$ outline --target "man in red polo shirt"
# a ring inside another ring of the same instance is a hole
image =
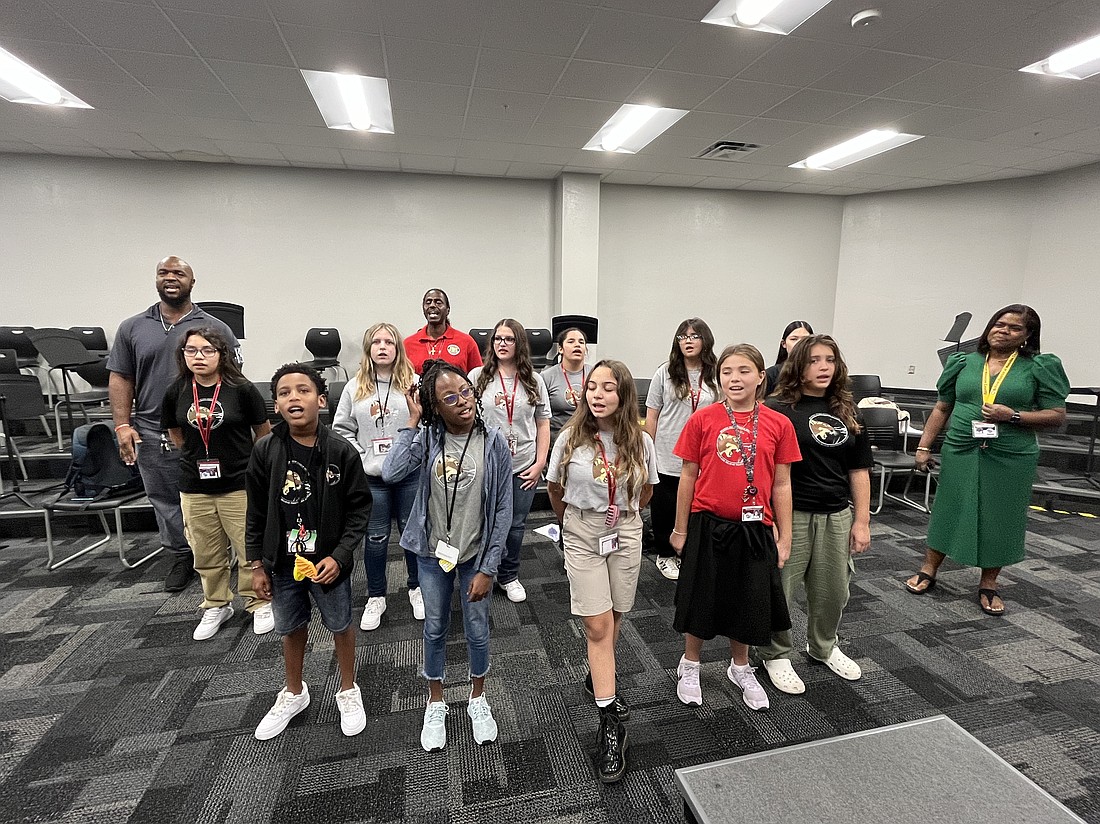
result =
[[[404,342],[406,352],[417,374],[422,374],[424,361],[438,359],[447,361],[467,372],[483,364],[482,355],[476,342],[467,334],[452,327],[448,319],[450,307],[448,295],[442,290],[432,288],[424,294],[422,308],[427,324],[416,332],[406,338]]]

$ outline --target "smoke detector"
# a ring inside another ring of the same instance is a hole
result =
[[[883,18],[881,10],[872,8],[863,10],[853,15],[850,22],[851,27],[856,30],[868,28],[881,22]]]

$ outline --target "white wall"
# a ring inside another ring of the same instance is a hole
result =
[[[424,323],[419,302],[426,288],[441,285],[451,297],[454,322],[461,328],[488,326],[507,314],[535,326],[549,325],[552,275],[552,182],[148,162],[102,161],[0,154],[0,324],[40,326],[103,325],[111,337],[120,320],[155,303],[154,265],[165,254],[179,254],[191,263],[197,276],[193,298],[232,301],[246,306],[246,374],[257,379],[269,376],[280,363],[307,356],[302,343],[310,326],[336,326],[344,341],[343,362],[353,369],[365,327],[388,319],[407,335]]]

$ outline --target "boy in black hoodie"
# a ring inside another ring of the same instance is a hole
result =
[[[276,632],[282,636],[286,684],[254,732],[257,739],[266,740],[281,734],[293,717],[307,708],[311,700],[302,673],[312,599],[325,626],[333,633],[341,683],[336,699],[344,735],[356,735],[365,728],[366,718],[354,671],[355,639],[350,583],[354,554],[362,545],[371,509],[371,497],[359,455],[348,441],[319,422],[319,411],[327,405],[325,381],[313,367],[298,363],[285,365],[275,372],[271,383],[275,406],[284,421],[254,445],[247,474],[246,556],[252,570],[253,586],[259,597],[272,601]],[[297,581],[293,574],[298,557],[316,565],[316,573]]]

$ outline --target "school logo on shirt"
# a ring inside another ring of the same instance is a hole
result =
[[[740,441],[737,433],[733,426],[727,426],[719,432],[716,441],[716,454],[721,461],[731,466],[742,466],[743,462],[740,450]]]
[[[580,394],[578,390],[572,388],[568,388],[565,393],[565,399],[572,407],[576,408],[579,402]]]
[[[369,411],[370,416],[377,422],[380,420],[385,424],[393,417],[394,413],[388,406],[384,407],[379,401],[375,400],[370,404]]]
[[[285,504],[293,506],[301,504],[308,500],[312,492],[311,483],[305,467],[297,461],[289,460],[287,466],[286,473],[281,494],[281,501]]]
[[[190,426],[198,428],[196,421],[200,417],[204,422],[204,426],[206,421],[212,420],[212,429],[220,428],[224,420],[224,410],[220,401],[214,404],[213,409],[209,408],[210,401],[208,400],[201,400],[197,411],[194,403],[192,403],[187,412],[187,420]]]
[[[454,357],[459,355],[461,350],[457,344],[452,343],[447,346],[447,352],[450,356]]]
[[[449,489],[465,490],[475,482],[476,469],[474,461],[470,460],[465,461],[459,472],[459,461],[457,457],[451,455],[441,456],[435,461],[434,476],[437,482],[441,487],[445,482]]]
[[[809,417],[808,424],[812,437],[820,444],[827,447],[835,447],[840,446],[847,442],[849,435],[847,427],[842,420],[828,413],[815,413]]]
[[[594,457],[592,465],[592,469],[593,479],[600,484],[606,486],[609,484],[609,478],[615,478],[615,469],[614,465],[609,467],[605,462],[602,455],[597,453]]]
[[[325,477],[327,485],[332,486],[338,485],[341,479],[341,474],[338,466],[334,464],[330,464],[326,469]]]

